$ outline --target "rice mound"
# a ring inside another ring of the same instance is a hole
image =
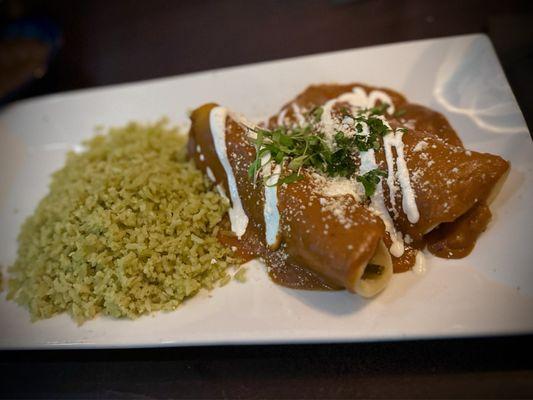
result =
[[[218,225],[228,208],[227,200],[218,195],[200,171],[186,159],[186,137],[162,121],[150,125],[130,124],[124,127],[111,129],[107,135],[98,135],[86,143],[87,150],[80,154],[68,153],[65,167],[53,174],[49,192],[21,228],[17,261],[9,270],[9,298],[28,308],[33,321],[67,311],[79,324],[100,314],[116,317],[134,318],[156,310],[173,310],[187,298],[196,294],[201,288],[212,289],[217,281],[225,282],[229,280],[226,269],[238,263],[231,251],[216,240]]]

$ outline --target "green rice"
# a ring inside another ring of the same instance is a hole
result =
[[[234,280],[235,278],[238,282],[242,283],[246,282],[246,269],[245,267],[241,267],[234,275]]]
[[[69,153],[64,167],[53,175],[49,193],[42,199],[33,215],[26,220],[19,235],[18,259],[9,270],[9,298],[28,308],[33,320],[50,317],[67,311],[79,324],[100,314],[116,317],[134,318],[158,310],[172,311],[186,299],[196,294],[201,288],[212,289],[218,281],[227,281],[227,268],[237,263],[230,250],[216,240],[218,225],[228,208],[227,201],[217,194],[201,172],[186,160],[186,137],[162,122],[150,125],[130,124],[121,128],[111,129],[107,135],[98,135],[84,145],[88,148],[82,154]]]

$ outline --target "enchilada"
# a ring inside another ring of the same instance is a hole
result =
[[[231,203],[227,229],[222,231],[220,239],[229,244],[244,258],[263,257],[273,281],[286,286],[307,289],[346,289],[367,297],[377,294],[387,285],[392,273],[421,267],[424,258],[420,250],[429,243],[428,250],[440,257],[453,258],[467,255],[491,218],[487,202],[506,175],[510,165],[498,156],[466,150],[458,136],[444,116],[425,107],[409,103],[403,95],[388,89],[381,89],[359,84],[345,85],[314,85],[286,105],[263,126],[258,126],[216,104],[207,104],[192,112],[188,149],[190,156]]]

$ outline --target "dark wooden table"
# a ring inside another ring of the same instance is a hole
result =
[[[2,10],[12,16],[26,13],[50,16],[63,28],[64,44],[46,76],[22,95],[26,97],[54,92],[144,79],[326,51],[408,40],[478,32],[486,32],[494,44],[529,126],[533,127],[533,22],[531,1],[370,1],[289,1],[110,1],[24,1],[8,0],[0,3]],[[0,397],[61,398],[215,398],[224,397],[301,398],[317,397],[326,398],[379,397],[385,398],[468,397],[533,397],[532,335],[518,337],[396,342],[384,343],[225,347],[127,350],[11,352],[0,353]]]

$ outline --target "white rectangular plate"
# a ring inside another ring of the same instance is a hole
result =
[[[428,257],[428,273],[423,276],[407,273],[396,275],[386,291],[373,300],[365,300],[345,292],[314,292],[290,290],[274,285],[268,278],[262,265],[255,262],[250,265],[247,284],[233,283],[209,293],[202,293],[174,312],[151,315],[132,321],[101,317],[78,326],[64,315],[31,324],[27,310],[5,300],[5,290],[0,299],[0,348],[119,347],[358,341],[471,336],[527,333],[533,331],[533,247],[530,242],[533,234],[533,144],[522,116],[489,40],[481,34],[411,42],[309,56],[143,82],[49,96],[13,104],[0,112],[0,263],[5,268],[16,260],[16,238],[21,224],[46,193],[50,174],[64,163],[65,152],[91,136],[96,125],[112,126],[123,124],[131,120],[152,121],[167,115],[175,123],[187,123],[186,111],[207,101],[216,101],[253,118],[260,118],[276,112],[283,104],[311,83],[357,81],[398,90],[412,100],[444,113],[470,149],[498,154],[511,161],[511,173],[493,207],[494,218],[472,254],[465,259],[450,261]]]

